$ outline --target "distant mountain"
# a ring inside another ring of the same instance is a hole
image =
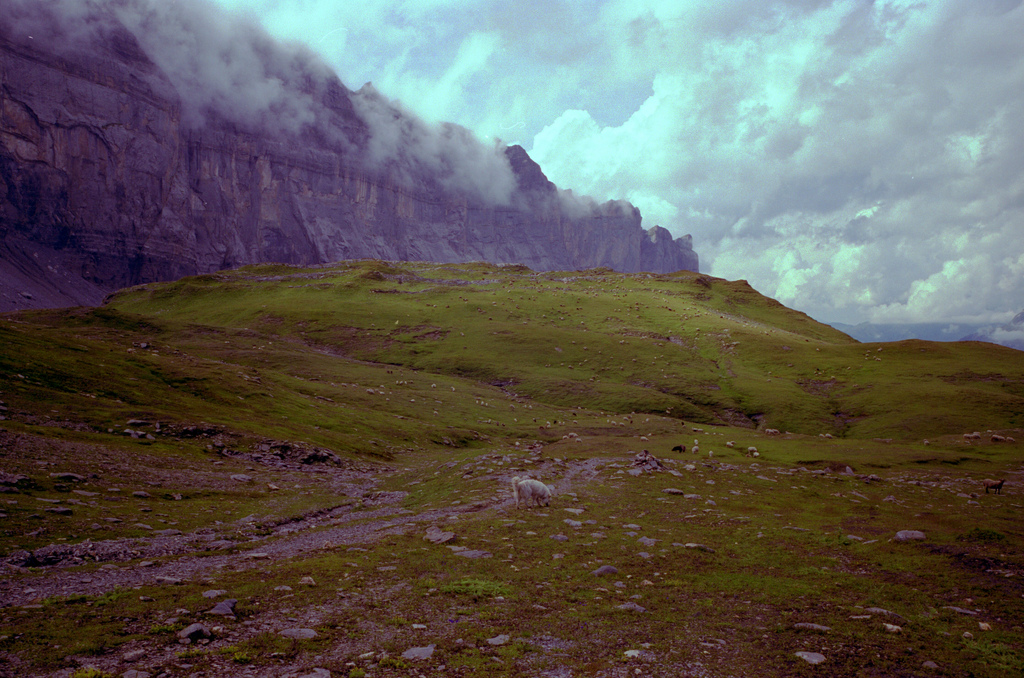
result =
[[[452,124],[428,125],[368,85],[352,92],[314,53],[300,45],[277,42],[252,22],[204,2],[3,0],[0,27],[0,310],[99,303],[106,293],[123,287],[265,262],[310,265],[360,258],[525,265],[534,270],[574,270],[605,267],[624,272],[698,270],[698,260],[689,236],[674,238],[664,227],[642,228],[640,210],[625,201],[597,202],[556,188],[521,147],[479,142],[468,130]]]
[[[982,328],[969,335],[965,336],[963,340],[987,341],[1024,351],[1024,311],[1016,315],[1009,323],[999,326]]]
[[[855,325],[833,322],[831,326],[860,341],[869,343],[898,341],[910,339],[945,342],[958,341],[983,341],[1002,345],[1024,351],[1024,311],[1013,318],[1011,322],[1004,325],[952,323],[926,323],[884,324],[862,323]]]

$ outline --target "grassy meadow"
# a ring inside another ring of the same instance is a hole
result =
[[[130,670],[168,676],[305,676],[322,667],[333,676],[1018,676],[1024,673],[1024,529],[1020,520],[1024,467],[1024,353],[984,342],[863,344],[759,294],[748,285],[695,274],[620,274],[605,270],[538,273],[516,266],[358,261],[308,269],[263,265],[122,290],[100,307],[23,312],[0,318],[0,676],[120,676]],[[509,483],[512,475],[539,478],[555,489],[551,507],[515,508]],[[661,470],[644,472],[633,460],[644,449],[662,460]],[[234,615],[212,616],[208,611],[223,598],[237,599]],[[196,621],[210,632],[185,644],[177,634]],[[430,527],[454,534],[444,544],[425,539]],[[1007,480],[1000,494],[985,492],[983,479]],[[315,631],[309,639],[281,636],[290,627]],[[921,540],[897,541],[900,530],[922,531]],[[402,656],[411,648],[429,648],[427,659]],[[796,653],[821,655],[815,665]]]

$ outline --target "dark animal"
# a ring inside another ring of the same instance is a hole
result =
[[[990,489],[994,490],[996,494],[1001,494],[1001,490],[1005,482],[1005,479],[997,481],[989,479],[982,480],[987,495]]]
[[[677,445],[672,448],[673,453],[674,452],[686,453],[686,447],[683,445]]]

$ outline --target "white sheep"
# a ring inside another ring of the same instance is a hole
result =
[[[752,446],[751,446],[749,447],[748,447],[746,456],[750,457],[757,456],[758,456],[758,451],[756,447]]]
[[[735,444],[734,441],[728,441],[724,444],[729,448],[733,448]]]
[[[691,449],[691,452],[696,455],[697,453],[698,455],[700,451],[699,446],[695,444]]]
[[[550,506],[551,492],[550,488],[539,480],[528,478],[521,478],[517,476],[512,478],[512,486],[516,502],[516,507],[519,508],[521,500],[525,502],[528,509],[532,500],[538,506]]]

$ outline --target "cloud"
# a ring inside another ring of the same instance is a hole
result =
[[[948,319],[993,321],[1024,305],[1024,279],[1015,273],[1024,250],[1024,132],[1014,121],[1024,119],[1024,8],[1011,1],[994,6],[965,2],[906,3],[796,2],[713,4],[611,2],[603,12],[631,33],[620,49],[620,69],[651,75],[652,93],[621,124],[601,125],[590,110],[565,110],[535,136],[532,153],[554,182],[600,197],[639,191],[648,198],[644,217],[679,234],[692,231],[703,262],[717,276],[749,279],[758,289],[819,318],[903,322]],[[650,54],[645,64],[634,53]]]
[[[488,204],[508,204],[516,183],[501,143],[481,143],[469,129],[448,123],[429,124],[397,102],[390,102],[369,86],[349,93],[325,61],[303,42],[277,40],[257,21],[251,5],[248,12],[233,11],[204,0],[8,0],[14,4],[9,21],[23,31],[36,31],[41,40],[101,60],[110,36],[126,29],[179,95],[183,124],[196,128],[225,122],[246,130],[264,132],[281,142],[289,136],[312,148],[327,146],[361,160],[407,185],[430,191],[439,188],[467,194],[471,199]],[[494,39],[484,32],[470,35],[458,52],[456,61],[442,79],[446,89],[461,89],[466,79],[483,65],[494,48]],[[338,33],[338,28],[330,28],[320,40]]]

